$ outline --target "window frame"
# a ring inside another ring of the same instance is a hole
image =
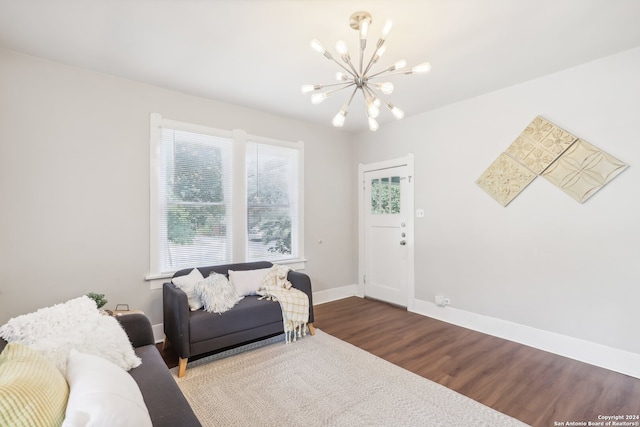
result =
[[[297,240],[291,244],[297,248],[297,256],[273,261],[297,269],[304,269],[306,262],[304,255],[304,145],[303,141],[293,142],[252,135],[241,129],[223,130],[190,123],[167,119],[158,113],[150,113],[150,193],[149,216],[150,220],[149,237],[149,270],[144,280],[151,281],[151,289],[159,289],[164,279],[172,277],[175,271],[161,271],[161,256],[162,245],[161,230],[162,222],[161,207],[165,201],[160,179],[161,175],[162,128],[166,128],[223,138],[232,139],[232,203],[233,208],[231,237],[232,243],[231,263],[248,262],[248,226],[247,219],[248,207],[247,194],[246,147],[248,143],[265,144],[297,150],[297,190],[298,206],[295,221],[297,225]]]

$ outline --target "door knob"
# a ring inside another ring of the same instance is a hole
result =
[[[406,246],[406,240],[401,240],[400,243],[400,245],[404,246],[405,244]]]

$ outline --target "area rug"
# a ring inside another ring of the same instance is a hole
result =
[[[316,335],[305,337],[292,344],[285,344],[283,336],[230,353],[207,357],[188,364],[184,378],[177,378],[177,368],[172,369],[173,375],[203,426],[421,426],[438,427],[467,426],[506,427],[526,425],[434,382],[421,377],[317,329]]]

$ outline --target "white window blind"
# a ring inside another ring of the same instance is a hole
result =
[[[297,243],[298,239],[298,150],[289,148],[252,142],[248,142],[246,150],[247,191],[248,261],[263,260],[276,260],[298,257]]]
[[[231,248],[232,210],[231,197],[232,191],[231,158],[232,140],[224,138],[171,129],[162,128],[162,148],[160,178],[161,210],[160,233],[162,272],[171,272],[182,268],[220,264],[231,261]]]

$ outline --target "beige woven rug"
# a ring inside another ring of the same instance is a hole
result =
[[[315,336],[308,336],[291,344],[285,344],[283,335],[271,340],[267,346],[252,345],[248,350],[223,357],[216,355],[189,363],[185,376],[179,380],[176,376],[177,368],[172,369],[174,377],[202,424],[208,426],[416,426],[424,427],[481,426],[491,427],[526,426],[520,422],[436,383],[423,378],[323,332],[318,329]]]

